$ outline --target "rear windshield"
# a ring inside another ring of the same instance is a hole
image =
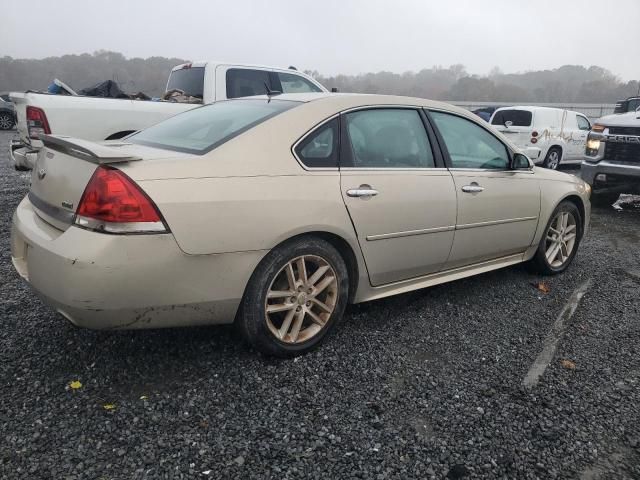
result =
[[[208,152],[236,136],[277,115],[300,104],[300,102],[281,100],[243,100],[224,101],[200,107],[175,116],[137,133],[127,138],[129,142],[165,149],[189,153],[202,154]]]
[[[530,126],[532,121],[532,114],[530,111],[522,110],[501,110],[496,112],[491,121],[492,125],[505,125],[506,121],[510,121],[512,126]]]
[[[202,99],[203,97],[205,67],[192,67],[190,68],[184,68],[171,72],[167,86],[167,91],[178,89],[183,91],[188,95]]]

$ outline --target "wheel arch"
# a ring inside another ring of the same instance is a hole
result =
[[[331,244],[338,252],[345,262],[349,278],[349,291],[348,302],[352,303],[358,288],[360,271],[358,259],[353,248],[347,240],[341,236],[332,232],[319,230],[315,230],[302,233],[292,236],[281,242],[272,248],[277,248],[286,243],[306,237],[310,237],[319,238]]]
[[[572,193],[562,198],[558,205],[564,201],[570,202],[574,204],[578,210],[580,217],[580,228],[581,226],[580,234],[580,238],[582,238],[584,234],[585,223],[586,213],[586,209],[584,203],[582,199],[579,195]]]

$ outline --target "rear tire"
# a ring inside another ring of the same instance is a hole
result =
[[[0,130],[9,130],[13,128],[15,123],[15,119],[14,118],[11,114],[4,112],[0,114]]]
[[[582,233],[582,220],[578,209],[575,204],[569,201],[563,201],[556,207],[547,224],[535,255],[531,261],[532,268],[543,275],[554,275],[565,271],[573,260],[578,249]]]
[[[545,158],[543,162],[543,167],[554,170],[557,170],[561,160],[562,151],[557,147],[551,147],[548,151]]]
[[[346,265],[340,254],[329,242],[313,237],[301,237],[285,243],[271,251],[258,265],[247,286],[236,322],[242,336],[257,350],[267,355],[281,357],[292,357],[306,353],[318,346],[342,317],[348,300],[349,280]]]

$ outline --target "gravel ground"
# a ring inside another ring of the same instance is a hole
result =
[[[10,261],[9,238],[11,213],[26,191],[29,177],[11,169],[5,152],[11,134],[0,133],[0,287],[0,477],[37,479],[302,478],[547,478],[610,479],[640,478],[640,299],[640,208],[593,210],[593,228],[570,269],[561,276],[546,278],[548,294],[533,286],[542,279],[519,266],[380,301],[351,307],[335,334],[318,351],[292,361],[268,360],[247,349],[227,327],[105,333],[77,329],[43,305],[15,273]],[[568,323],[553,360],[535,387],[523,388],[523,379],[545,344],[545,338],[575,289],[590,279],[592,284]],[[68,385],[77,379],[83,386],[75,390]]]

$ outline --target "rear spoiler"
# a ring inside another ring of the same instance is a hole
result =
[[[116,148],[95,143],[90,141],[59,135],[40,135],[39,138],[47,148],[98,164],[107,164],[141,160],[141,157],[121,152]]]

